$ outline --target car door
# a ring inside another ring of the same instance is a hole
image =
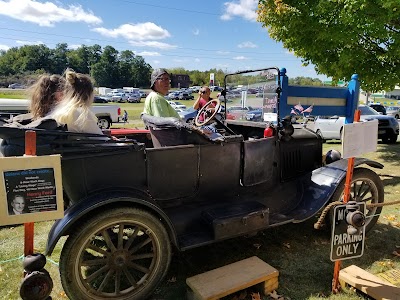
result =
[[[319,116],[315,122],[315,125],[314,130],[321,133],[324,139],[340,139],[340,131],[343,125],[343,118],[338,116],[326,117],[328,116]]]

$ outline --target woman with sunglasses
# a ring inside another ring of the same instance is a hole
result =
[[[207,86],[202,86],[199,91],[199,96],[198,98],[193,105],[193,109],[199,110],[203,107],[210,101],[214,98],[210,98],[211,91],[209,87]],[[215,124],[212,124],[208,125],[202,126],[202,130],[203,129],[210,132],[217,133],[217,128],[216,130]],[[202,122],[204,121],[204,116],[202,113],[199,117],[199,121]],[[210,104],[210,108],[216,107],[212,104]]]

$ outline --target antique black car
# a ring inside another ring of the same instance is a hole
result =
[[[148,130],[118,133],[119,139],[98,139],[93,135],[72,133],[67,131],[35,128],[38,138],[37,155],[57,153],[62,154],[62,169],[65,206],[65,217],[55,222],[49,234],[46,255],[50,255],[61,236],[68,236],[60,256],[60,274],[64,290],[70,299],[144,299],[151,295],[168,271],[173,247],[181,251],[235,237],[248,235],[279,225],[302,222],[316,215],[330,202],[342,199],[348,160],[341,159],[325,164],[323,158],[321,137],[305,127],[293,127],[289,118],[283,118],[290,111],[289,102],[293,89],[288,89],[284,71],[273,68],[230,74],[225,77],[225,86],[239,86],[264,90],[260,95],[246,94],[246,89],[231,105],[249,105],[264,110],[263,118],[259,123],[245,119],[225,120],[224,115],[217,117],[218,101],[200,111],[204,119],[196,118],[196,126],[174,119],[142,116]],[[383,202],[384,194],[382,182],[376,173],[362,165],[378,168],[384,167],[377,162],[356,158],[352,186],[352,200],[373,203]],[[23,138],[26,128],[12,128],[2,126],[0,136],[3,140],[2,149],[5,156],[23,154]],[[376,223],[381,207],[367,211],[367,231]],[[203,126],[214,121],[216,130],[211,135]],[[265,128],[272,123],[272,135],[264,137]],[[321,91],[328,99],[333,90]],[[338,92],[346,97],[348,89]],[[351,107],[349,99],[346,106]]]

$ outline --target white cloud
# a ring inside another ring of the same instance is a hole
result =
[[[144,22],[146,23],[130,24],[124,24],[114,29],[107,29],[103,27],[95,28],[94,27],[93,31],[97,32],[104,36],[116,38],[118,37],[122,37],[129,40],[139,41],[148,40],[157,40],[164,39],[170,37],[170,33],[165,29],[151,22]]]
[[[216,53],[220,55],[226,55],[230,53],[229,51],[217,51]]]
[[[0,15],[4,15],[21,21],[34,23],[40,25],[38,26],[52,27],[59,22],[84,22],[90,24],[98,24],[102,23],[101,18],[97,17],[90,11],[86,11],[79,5],[71,5],[66,8],[61,7],[51,2],[40,2],[32,0],[11,0],[9,1],[0,1]]]
[[[249,41],[248,41],[241,43],[237,46],[240,48],[256,48],[257,46],[257,45]]]
[[[237,57],[233,57],[233,59],[238,60],[244,60],[249,59],[247,57],[243,56],[235,56]]]
[[[197,29],[195,29],[192,31],[193,35],[197,35],[196,36],[200,34],[200,30],[196,28]]]
[[[79,44],[72,44],[67,46],[69,47],[67,48],[75,50],[81,47],[81,45]]]
[[[148,47],[162,49],[166,50],[170,49],[174,49],[178,47],[177,46],[161,42],[155,41],[129,41],[129,43],[133,46],[144,47]]]
[[[20,45],[36,45],[45,44],[41,41],[30,41],[16,40],[15,42]]]
[[[2,50],[6,51],[10,49],[10,47],[9,46],[0,44],[0,50]]]
[[[234,17],[241,17],[247,20],[252,21],[256,21],[257,16],[256,11],[258,3],[258,1],[256,0],[239,0],[239,2],[235,1],[229,2],[225,2],[224,4],[225,8],[225,12],[221,17],[222,20],[230,20]]]
[[[145,51],[141,51],[143,52],[135,52],[135,55],[144,56],[161,56],[161,54],[157,52]]]
[[[200,62],[201,60],[199,58],[195,58],[195,62]]]

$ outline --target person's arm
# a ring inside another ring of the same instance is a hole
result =
[[[197,110],[198,108],[199,110],[200,100],[201,99],[200,94],[198,98],[195,102],[194,101],[193,108]]]

